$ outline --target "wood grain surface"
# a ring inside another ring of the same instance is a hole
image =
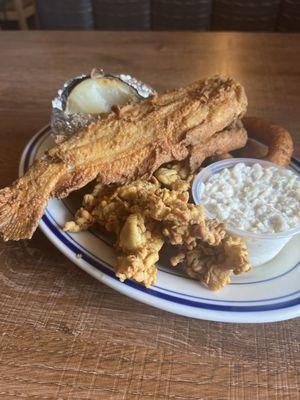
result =
[[[271,324],[243,325],[216,323],[185,318],[152,308],[125,297],[98,282],[76,267],[55,249],[41,233],[37,232],[31,241],[0,244],[0,399],[50,399],[183,400],[216,400],[299,399],[300,345],[300,319]],[[249,99],[249,114],[261,116],[283,125],[292,132],[300,156],[300,34],[181,33],[42,32],[2,32],[0,36],[0,186],[8,185],[16,177],[21,151],[30,137],[49,121],[50,101],[63,80],[99,65],[109,71],[130,73],[162,90],[182,85],[195,79],[220,72],[233,75],[245,85]]]

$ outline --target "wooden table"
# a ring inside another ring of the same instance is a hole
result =
[[[125,297],[98,282],[79,269],[58,252],[41,233],[37,232],[31,241],[12,243],[0,243],[1,264],[0,277],[0,399],[103,399],[210,400],[233,399],[237,400],[298,399],[300,365],[299,346],[300,319],[271,324],[253,325],[237,325],[209,322],[185,318],[152,308]],[[245,85],[249,99],[249,114],[263,116],[288,128],[293,134],[300,156],[300,34],[170,33],[40,32],[2,32],[0,34],[0,153],[1,187],[9,184],[17,175],[18,163],[22,149],[33,134],[49,121],[50,102],[57,89],[65,79],[96,66],[104,67],[108,71],[126,71],[162,90],[185,84],[192,80],[219,72],[232,74]]]

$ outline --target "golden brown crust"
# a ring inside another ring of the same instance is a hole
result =
[[[155,264],[159,259],[159,253],[164,243],[161,234],[155,231],[149,222],[147,222],[144,215],[140,213],[133,213],[128,216],[120,232],[117,248],[118,254],[115,266],[115,274],[122,282],[127,279],[132,279],[149,287],[155,282],[157,268]]]
[[[33,232],[37,223],[42,216],[48,200],[51,196],[51,192],[56,186],[58,181],[66,176],[67,172],[64,164],[60,162],[50,162],[46,155],[42,159],[35,161],[32,167],[24,177],[18,180],[10,187],[0,190],[0,231],[1,235],[4,240],[18,240],[27,238],[31,238]]]
[[[216,133],[207,140],[206,142],[193,146],[190,152],[189,164],[190,164],[191,171],[196,171],[202,164],[205,159],[216,156],[221,155],[240,148],[245,146],[247,142],[247,133],[242,124],[241,121],[238,121],[233,124],[227,128],[220,132]]]
[[[247,101],[243,87],[230,78],[214,77],[203,81],[196,82],[184,88],[171,91],[136,104],[130,104],[120,108],[117,114],[112,112],[68,139],[63,141],[47,152],[47,172],[44,171],[44,161],[38,161],[32,166],[27,174],[11,187],[0,191],[0,235],[8,240],[18,240],[22,238],[30,238],[35,230],[47,201],[51,197],[63,198],[73,191],[82,187],[95,178],[104,184],[128,182],[146,174],[151,175],[161,164],[174,160],[181,160],[188,155],[189,146],[205,141],[216,132],[221,130],[246,112]],[[38,176],[37,181],[32,179],[31,175]],[[47,176],[51,175],[50,186]],[[22,210],[26,208],[26,216]]]
[[[279,126],[274,124],[270,124],[260,118],[254,117],[244,117],[243,120],[244,125],[248,133],[249,137],[255,139],[268,146],[268,150],[267,154],[263,159],[277,164],[281,166],[286,167],[289,165],[293,151],[293,141],[291,136],[289,132],[283,128]]]
[[[225,153],[223,154],[217,155],[206,158],[201,166],[201,168],[204,168],[216,162],[221,161],[228,159],[234,158],[232,157],[234,156],[230,153]]]
[[[190,250],[183,248],[179,254],[171,259],[171,264],[174,265],[181,264],[186,274],[195,279],[206,284],[210,290],[218,290],[220,289],[230,282],[230,277],[231,273],[238,274],[249,271],[252,268],[248,262],[248,253],[246,245],[241,238],[226,235],[219,244],[218,246],[212,247],[209,246],[205,243],[198,243],[196,247]]]

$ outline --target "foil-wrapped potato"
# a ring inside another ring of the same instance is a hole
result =
[[[127,103],[139,101],[148,97],[156,92],[151,87],[131,76],[127,74],[120,74],[116,75],[105,73],[99,69],[93,69],[90,74],[82,74],[65,82],[62,88],[58,90],[57,96],[53,99],[52,105],[51,128],[55,139],[72,135],[98,118],[101,114],[109,112],[114,105],[122,106]]]
[[[92,77],[84,80],[77,85],[73,89],[67,99],[66,108],[66,113],[68,114],[81,113],[96,114],[109,112],[113,105],[123,105],[130,102],[138,101],[140,97],[135,89],[122,81],[118,78],[112,77]]]

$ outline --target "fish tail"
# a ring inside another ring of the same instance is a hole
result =
[[[51,192],[56,185],[60,176],[58,165],[46,163],[45,161],[37,161],[25,175],[15,182],[12,186],[3,188],[0,192],[0,236],[4,241],[13,240],[30,239],[37,227],[39,221],[42,216],[48,200],[51,196]]]
[[[31,219],[32,212],[36,210],[31,210],[30,204],[25,204],[22,200],[18,194],[18,191],[16,187],[12,186],[13,187],[7,187],[1,190],[0,191],[0,234],[3,240],[17,240],[25,238],[31,238],[33,231]]]

